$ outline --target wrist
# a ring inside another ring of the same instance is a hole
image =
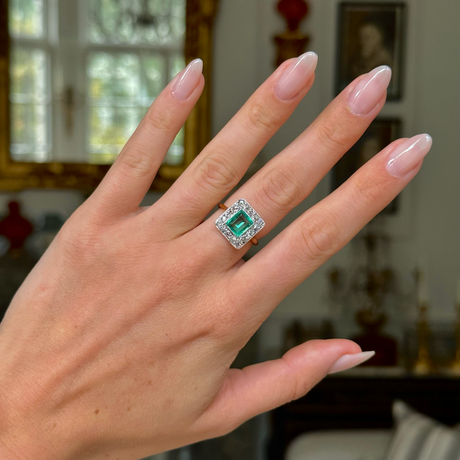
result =
[[[63,432],[46,412],[46,403],[40,403],[40,397],[33,398],[29,387],[22,382],[20,378],[16,379],[6,379],[7,373],[0,369],[0,460],[62,460],[69,459],[64,450],[68,445],[65,440],[70,430]]]

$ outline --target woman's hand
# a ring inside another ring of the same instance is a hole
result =
[[[373,158],[336,191],[302,215],[248,262],[241,261],[250,244],[236,251],[217,230],[214,223],[221,210],[202,222],[214,207],[235,187],[259,151],[290,115],[313,84],[317,55],[311,53],[285,63],[264,83],[162,198],[150,208],[138,208],[170,145],[201,94],[204,84],[201,61],[197,60],[172,81],[160,95],[94,194],[74,213],[16,295],[0,328],[0,457],[5,460],[134,459],[229,432],[249,418],[303,395],[330,372],[349,367],[366,358],[356,344],[346,340],[312,341],[290,350],[282,359],[239,369],[229,369],[237,354],[282,299],[344,245],[406,186],[418,171],[432,143],[428,135],[397,141]],[[226,201],[227,206],[244,197],[267,223],[257,237],[265,236],[286,214],[307,197],[322,178],[363,133],[384,104],[391,71],[384,66],[352,83],[301,135]]]

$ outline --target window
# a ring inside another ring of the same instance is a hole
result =
[[[52,149],[50,131],[51,108],[50,85],[50,39],[46,22],[45,0],[10,0],[10,9],[9,26],[12,39],[10,74],[11,78],[10,93],[11,115],[11,152],[12,158],[18,161],[49,161],[50,154]]]
[[[13,43],[11,74],[12,79],[11,94],[13,127],[11,148],[15,159],[33,156],[38,161],[80,162],[101,164],[112,163],[137,126],[151,104],[170,79],[184,67],[183,48],[185,33],[185,0],[84,0],[76,2],[59,2],[59,12],[56,0],[10,0],[10,26]],[[183,131],[173,143],[165,161],[171,164],[181,164],[183,156]],[[49,32],[56,28],[55,41]]]

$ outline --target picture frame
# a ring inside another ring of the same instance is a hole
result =
[[[369,127],[360,139],[337,163],[332,170],[332,191],[338,188],[356,172],[359,168],[388,145],[400,137],[402,129],[402,124],[400,119],[394,118],[382,118],[374,121]],[[398,208],[398,196],[381,212],[384,214],[393,214],[397,212]]]
[[[369,72],[380,65],[387,65],[392,68],[393,74],[388,90],[387,100],[397,101],[402,99],[403,94],[404,57],[406,36],[406,20],[407,8],[405,3],[341,2],[339,6],[338,20],[337,59],[336,94],[338,94],[356,78],[361,75]]]

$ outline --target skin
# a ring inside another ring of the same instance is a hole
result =
[[[282,359],[238,369],[229,369],[235,357],[281,300],[343,246],[399,193],[417,173],[421,164],[403,178],[395,178],[386,171],[387,156],[400,140],[372,158],[340,188],[298,218],[246,264],[241,259],[250,245],[237,252],[213,226],[221,210],[202,222],[236,185],[260,150],[286,120],[313,84],[313,76],[295,98],[286,102],[276,98],[273,88],[289,61],[283,64],[258,90],[161,199],[150,208],[138,208],[168,148],[202,92],[204,81],[202,77],[189,99],[181,103],[172,96],[174,81],[163,91],[97,190],[70,218],[18,292],[0,326],[0,458],[11,460],[135,459],[227,433],[248,419],[306,394],[342,355],[361,352],[359,345],[347,340],[310,341],[289,351]],[[347,95],[358,81],[353,83],[295,140],[225,202],[228,206],[242,196],[247,199],[267,222],[259,237],[263,237],[290,211],[305,198],[346,151],[355,143],[384,105],[384,97],[367,116],[356,116],[347,107]]]

